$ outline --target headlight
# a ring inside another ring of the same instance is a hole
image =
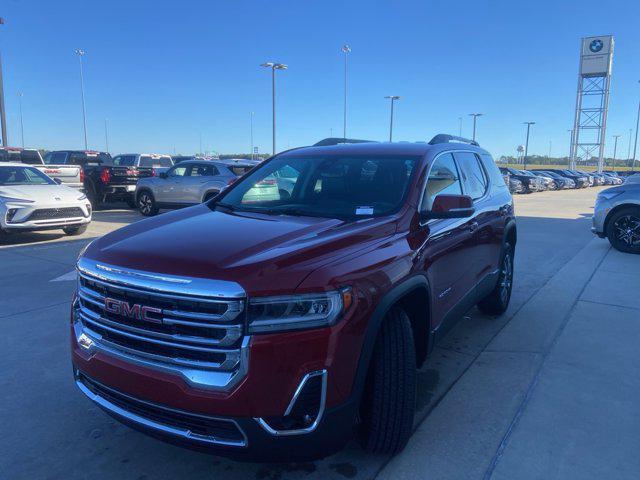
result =
[[[609,191],[604,191],[599,194],[598,197],[603,198],[607,200],[610,200],[624,193],[624,191],[613,191],[607,192]]]
[[[87,198],[85,194],[82,194],[81,196],[76,199],[79,201],[86,200]]]
[[[325,327],[333,325],[337,322],[341,315],[352,304],[352,297],[351,290],[347,288],[339,291],[334,291],[315,294],[308,294],[254,298],[249,300],[248,314],[249,326],[249,333],[266,333],[315,328]]]
[[[18,198],[4,196],[0,195],[0,201],[9,202],[29,203],[34,203],[34,201],[26,199],[22,199]]]

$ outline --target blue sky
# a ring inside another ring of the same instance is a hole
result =
[[[464,116],[463,135],[471,136],[470,111],[484,112],[478,123],[478,141],[496,155],[513,154],[526,135],[523,121],[534,120],[529,152],[546,155],[552,141],[552,156],[567,155],[575,100],[579,42],[582,36],[613,34],[616,41],[606,154],[613,152],[613,134],[621,134],[617,156],[626,156],[629,131],[634,125],[640,86],[640,1],[460,1],[456,2],[388,1],[215,0],[206,2],[122,1],[97,2],[4,0],[0,12],[7,23],[0,28],[0,47],[3,58],[10,144],[20,145],[17,92],[22,90],[26,145],[46,149],[83,147],[77,48],[84,48],[89,147],[104,150],[104,118],[108,118],[111,153],[144,151],[190,153],[197,151],[201,134],[204,150],[224,152],[249,151],[249,117],[254,111],[254,141],[262,153],[271,149],[271,88],[269,72],[258,65],[270,59],[288,64],[289,70],[278,74],[278,149],[309,144],[342,130],[343,72],[342,43],[351,44],[350,69],[349,136],[384,140],[388,135],[389,107],[384,95],[402,95],[396,106],[394,140],[427,140],[438,132],[458,133],[458,117]]]

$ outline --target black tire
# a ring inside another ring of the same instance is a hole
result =
[[[607,223],[606,235],[611,245],[617,250],[627,253],[640,254],[640,207],[628,207],[620,210],[614,213]]]
[[[133,197],[125,199],[125,203],[127,204],[129,208],[134,209],[138,208],[137,207],[137,203],[136,200]]]
[[[85,188],[86,195],[91,205],[93,210],[98,210],[101,208],[102,204],[97,195],[93,186],[89,184],[89,186]]]
[[[84,224],[80,225],[71,227],[64,227],[63,230],[66,235],[71,236],[76,236],[85,233],[88,227],[88,224]]]
[[[513,283],[514,250],[510,243],[505,243],[501,257],[500,264],[500,269],[497,283],[492,292],[479,302],[477,306],[483,313],[493,315],[499,315],[505,312],[509,305]]]
[[[137,205],[138,209],[142,215],[147,216],[152,216],[157,215],[159,209],[156,203],[152,193],[146,190],[144,190],[138,193],[137,200]]]
[[[370,365],[361,406],[361,440],[364,448],[369,452],[377,454],[396,454],[404,448],[412,432],[416,398],[416,356],[412,328],[408,316],[401,308],[395,307],[386,315],[377,338]]]
[[[203,203],[205,203],[207,202],[219,194],[219,191],[214,191],[210,192],[207,192],[204,197]]]

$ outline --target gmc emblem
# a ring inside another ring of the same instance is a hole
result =
[[[104,303],[104,308],[106,312],[142,321],[146,321],[154,323],[162,323],[161,318],[155,318],[148,315],[150,314],[162,314],[162,309],[136,304],[130,305],[128,302],[110,298],[105,298]]]

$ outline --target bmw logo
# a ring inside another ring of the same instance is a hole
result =
[[[603,46],[603,42],[599,39],[596,39],[591,42],[589,46],[589,50],[594,53],[596,53],[602,50]]]

